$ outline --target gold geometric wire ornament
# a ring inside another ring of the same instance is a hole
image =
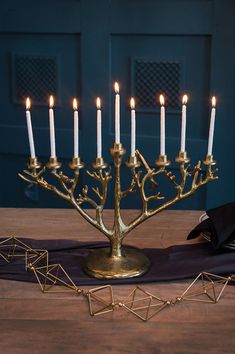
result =
[[[200,273],[183,293],[177,300],[184,300],[200,302],[214,303],[218,302],[228,282],[232,280],[232,276],[226,277],[220,276],[206,272]]]
[[[59,293],[64,292],[64,288],[63,287],[57,285],[62,285],[68,290],[76,291],[78,293],[82,292],[80,290],[75,284],[64,269],[60,264],[51,264],[53,265],[48,265],[40,267],[32,267],[30,268],[34,273],[37,280],[41,289],[43,293],[50,292],[55,292]],[[53,286],[53,291],[51,291],[51,290]]]
[[[5,240],[0,242],[0,255],[5,261],[9,263],[10,261],[10,255],[12,252],[12,250],[13,246],[11,240],[12,242],[12,237],[10,237],[6,239]]]
[[[49,264],[48,250],[38,249],[34,249],[15,237],[10,237],[0,242],[0,250],[3,249],[0,254],[5,261],[9,263],[14,257],[25,257],[25,269],[33,272],[42,292],[54,292],[59,293],[64,292],[64,289],[83,295],[88,301],[90,315],[95,316],[103,315],[112,312],[116,309],[121,308],[132,314],[137,318],[145,322],[152,318],[160,312],[171,305],[182,302],[183,300],[204,302],[205,303],[217,303],[220,299],[228,283],[235,280],[235,275],[221,276],[206,272],[200,273],[180,296],[169,300],[163,299],[138,286],[133,289],[124,301],[115,301],[112,285],[106,285],[94,288],[87,291],[77,286],[72,280],[68,274],[60,264]]]
[[[88,300],[90,315],[95,316],[114,311],[115,303],[114,304],[114,299],[113,290],[111,285],[106,285],[91,289],[86,293]]]
[[[124,302],[120,303],[120,306],[124,308],[131,313],[140,319],[144,321],[148,320],[157,314],[169,305],[171,304],[171,302],[158,297],[143,289],[137,286],[131,292],[128,296]]]
[[[48,251],[44,249],[30,249],[25,251],[25,266],[26,270],[35,268],[37,264],[37,268],[38,267],[41,265],[45,266],[45,262],[46,262],[46,266],[48,269],[48,264],[49,258]]]
[[[80,185],[80,172],[84,165],[79,158],[73,158],[69,166],[73,172],[73,178],[66,175],[60,170],[61,166],[56,157],[51,158],[43,168],[36,158],[29,158],[28,169],[19,175],[24,181],[38,185],[42,188],[54,193],[59,197],[70,203],[80,214],[83,218],[106,236],[111,247],[95,249],[86,257],[84,268],[88,274],[100,279],[121,278],[128,278],[143,275],[148,269],[151,263],[145,254],[133,248],[126,248],[122,245],[125,237],[140,224],[175,203],[189,196],[202,186],[217,179],[216,173],[218,169],[214,169],[215,161],[212,155],[207,155],[203,163],[205,172],[200,161],[191,169],[186,151],[180,152],[176,159],[179,169],[179,174],[177,178],[169,169],[170,163],[166,155],[159,155],[155,163],[155,167],[151,167],[137,149],[134,156],[130,157],[126,164],[131,176],[131,180],[127,189],[123,189],[121,178],[121,167],[125,150],[122,145],[115,143],[110,152],[113,159],[113,169],[104,162],[103,158],[97,158],[93,165],[93,170],[86,172],[96,185],[91,187]],[[121,210],[121,202],[128,194],[134,192],[139,193],[142,204],[141,209],[136,217],[128,222],[124,221]],[[112,226],[107,225],[104,219],[104,210],[109,194],[109,185],[113,178],[114,190],[113,196],[114,218]],[[161,178],[165,178],[174,195],[169,199],[159,190],[161,183]],[[48,182],[47,177],[49,171],[54,178],[56,183]],[[95,216],[86,209],[88,203],[95,211]],[[153,187],[151,192],[147,191],[149,183]],[[152,206],[154,201],[156,205]]]
[[[0,255],[3,259],[9,263],[12,257],[25,257],[25,251],[32,250],[32,248],[17,238],[13,236],[11,237],[9,237],[0,242]],[[17,254],[16,252],[17,250]]]

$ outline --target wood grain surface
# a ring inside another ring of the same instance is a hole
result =
[[[136,354],[181,353],[189,354],[198,353],[235,353],[235,288],[229,285],[218,304],[211,304],[186,302],[170,307],[163,311],[146,323],[142,322],[124,310],[120,310],[97,317],[90,317],[85,299],[72,293],[57,294],[53,293],[42,294],[37,284],[33,284],[14,281],[0,280],[0,354],[30,354],[39,353],[45,354],[64,353],[68,354],[87,353]],[[29,237],[37,239],[50,239],[103,240],[103,236],[84,221],[74,210],[52,209],[0,209],[0,236],[6,236]],[[171,245],[187,243],[186,237],[191,228],[196,225],[201,211],[164,211],[146,222],[126,237],[125,243],[142,247],[167,247]],[[158,296],[169,299],[181,294],[186,288],[190,280],[150,284],[146,284],[142,287]],[[124,299],[133,288],[132,285],[119,285],[114,287],[114,292],[116,299]],[[136,212],[132,210],[123,211],[127,218],[131,218]],[[107,211],[107,221],[112,222],[112,211]]]

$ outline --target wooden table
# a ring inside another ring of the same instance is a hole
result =
[[[8,354],[61,353],[71,354],[84,353],[129,353],[133,354],[172,353],[235,353],[235,288],[229,285],[218,305],[211,304],[187,302],[168,308],[153,318],[148,323],[143,322],[121,310],[98,317],[91,317],[88,313],[88,307],[84,298],[71,294],[60,295],[41,293],[37,284],[0,280],[0,294],[1,298],[0,307],[0,353]],[[28,237],[40,239],[47,238],[67,238],[79,240],[103,240],[102,236],[82,219],[74,210],[36,209],[1,209],[0,214],[1,236],[11,235]],[[189,231],[198,221],[201,211],[165,211],[154,217],[143,224],[127,237],[126,243],[140,247],[167,247],[174,244],[183,244]],[[167,298],[172,298],[182,293],[189,283],[189,280],[150,284],[145,284],[144,288],[157,295]],[[132,285],[124,285],[113,288],[118,299],[124,299],[133,287]],[[107,210],[107,220],[111,219],[112,212]],[[131,216],[136,211],[125,211],[126,215]]]

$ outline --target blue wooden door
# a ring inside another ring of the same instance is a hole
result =
[[[29,94],[33,99],[32,115],[37,154],[42,162],[47,162],[49,153],[48,110],[47,101],[49,94],[56,94],[55,118],[57,150],[65,172],[73,151],[73,116],[71,101],[74,96],[79,97],[80,133],[80,150],[87,167],[96,159],[96,118],[95,99],[98,95],[102,98],[103,138],[104,159],[112,165],[109,149],[114,143],[114,103],[113,82],[119,80],[121,93],[121,140],[127,151],[126,159],[130,150],[130,111],[128,103],[131,95],[135,95],[137,102],[137,145],[152,167],[159,150],[159,106],[154,98],[163,90],[167,98],[166,115],[166,151],[172,162],[173,173],[178,171],[174,159],[179,150],[180,132],[180,96],[186,91],[189,95],[187,134],[187,149],[193,163],[205,156],[206,152],[209,118],[209,97],[213,94],[218,95],[218,104],[214,152],[221,168],[220,181],[197,192],[190,198],[177,204],[174,208],[204,209],[233,199],[233,153],[227,141],[233,141],[234,122],[232,118],[234,97],[233,62],[235,52],[231,44],[235,35],[235,27],[231,17],[234,10],[234,3],[229,0],[224,8],[222,0],[159,1],[133,1],[103,0],[99,2],[94,0],[68,1],[63,0],[55,4],[52,0],[38,4],[27,1],[23,5],[14,0],[9,4],[1,4],[0,39],[1,109],[0,126],[1,132],[0,145],[2,172],[0,176],[2,188],[0,193],[2,206],[66,207],[66,203],[34,186],[26,186],[16,175],[24,168],[28,154],[28,147],[24,107],[21,102]],[[140,201],[134,195],[124,201],[123,207],[136,208]],[[122,171],[123,183],[128,183],[129,170],[123,165]],[[84,169],[82,176],[83,183],[90,183]],[[112,207],[112,198],[108,198],[108,207]]]

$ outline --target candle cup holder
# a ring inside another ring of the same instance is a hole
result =
[[[141,164],[139,160],[138,162],[137,156],[130,156],[128,161],[126,162],[126,166],[130,168],[136,168],[140,166]]]
[[[38,163],[37,157],[33,158],[31,158],[30,156],[29,161],[27,164],[28,169],[34,172],[35,173],[37,172],[35,171],[41,167],[41,165],[39,161]]]
[[[84,168],[84,163],[82,162],[81,161],[80,157],[73,157],[70,163],[69,162],[69,167],[73,170],[78,170]]]
[[[190,162],[190,158],[187,157],[187,152],[185,151],[179,151],[179,155],[176,157],[175,161],[179,163],[188,163]]]
[[[92,164],[93,168],[96,169],[105,169],[107,166],[107,164],[105,163],[103,158],[101,157],[97,157],[95,163]]]
[[[167,159],[167,155],[159,155],[155,162],[156,165],[160,167],[165,167],[169,165],[170,165],[171,162]]]
[[[140,152],[136,150],[135,158],[129,159],[127,166],[129,167],[132,178],[129,186],[126,190],[122,190],[121,175],[121,169],[122,161],[125,151],[121,144],[114,144],[111,153],[114,163],[113,172],[110,166],[106,165],[102,159],[96,159],[93,170],[87,172],[90,177],[100,185],[90,188],[86,185],[81,188],[81,192],[76,192],[80,179],[80,169],[83,165],[78,158],[69,165],[74,172],[74,178],[67,177],[62,171],[57,171],[60,165],[56,159],[50,159],[50,163],[36,171],[39,167],[36,161],[31,161],[24,173],[19,175],[25,182],[37,184],[41,187],[54,193],[71,204],[80,214],[83,218],[106,236],[110,243],[109,247],[94,250],[87,257],[85,261],[85,272],[97,278],[126,278],[139,276],[147,271],[150,265],[148,258],[138,250],[122,246],[124,238],[140,224],[178,201],[191,195],[199,188],[208,183],[217,179],[216,171],[213,166],[215,162],[212,156],[206,156],[204,163],[206,171],[201,170],[201,160],[190,170],[186,154],[181,154],[177,160],[179,164],[179,176],[177,177],[168,170],[169,162],[166,155],[160,155],[156,162],[157,168],[150,167]],[[128,222],[123,221],[121,210],[121,201],[128,195],[134,191],[139,193],[142,203],[142,207],[138,215]],[[104,218],[104,212],[109,190],[109,184],[112,177],[114,181],[114,219],[112,227],[106,225]],[[161,193],[158,181],[160,175],[164,177],[171,187],[175,188],[175,196],[168,199]],[[46,181],[45,171],[48,169],[59,184],[51,184]],[[91,216],[84,207],[88,204],[96,211],[95,216]],[[146,185],[150,182],[154,189],[152,194],[146,193]]]
[[[121,143],[116,144],[118,143],[115,143],[113,147],[113,148],[110,149],[110,152],[112,156],[115,156],[116,155],[120,157],[124,155],[125,155],[126,152],[125,147],[124,149]]]
[[[203,160],[203,164],[207,166],[215,165],[216,164],[216,160],[213,159],[213,155],[209,155],[207,154],[205,159]]]
[[[58,161],[57,157],[50,157],[49,161],[46,165],[47,168],[51,170],[55,170],[60,168],[61,167],[61,163]]]

